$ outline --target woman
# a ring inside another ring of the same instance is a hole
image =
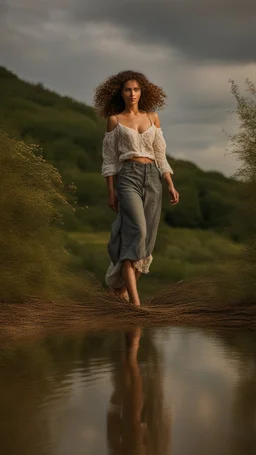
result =
[[[125,332],[125,346],[121,351],[122,361],[113,368],[112,378],[113,386],[113,391],[111,395],[107,415],[107,434],[109,454],[114,455],[166,455],[170,453],[172,416],[166,402],[163,387],[163,372],[161,354],[154,342],[152,335],[148,330],[144,337],[144,343],[141,339],[141,328],[136,327]],[[140,339],[143,343],[140,349]]]
[[[117,216],[111,227],[111,234],[107,249],[111,259],[105,278],[106,284],[132,303],[139,306],[140,302],[137,287],[137,282],[141,273],[148,273],[153,258],[152,254],[154,247],[161,213],[162,195],[162,177],[165,181],[171,198],[170,202],[173,206],[179,202],[179,195],[174,186],[170,175],[174,173],[166,158],[166,145],[160,125],[159,117],[155,110],[164,106],[165,93],[161,88],[151,82],[141,73],[130,71],[124,71],[110,77],[96,88],[94,100],[96,108],[101,116],[107,118],[107,129],[103,141],[102,155],[103,159],[101,174],[107,179],[108,195],[108,202],[111,209],[117,212]]]

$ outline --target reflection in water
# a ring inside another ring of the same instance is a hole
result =
[[[249,455],[255,454],[256,448],[256,367],[255,363],[245,371],[243,380],[238,384],[235,397],[233,414],[234,416],[233,430],[234,434],[233,445],[233,455],[239,455],[242,453]]]
[[[40,355],[41,353],[39,347],[34,353],[32,348],[28,353],[24,350],[16,348],[18,350],[3,352],[0,348],[0,428],[1,454],[6,455],[52,455],[52,445],[50,440],[49,429],[46,420],[36,411],[44,396],[47,396],[51,391],[48,382],[42,374],[42,369],[40,363]],[[36,362],[36,353],[38,357],[38,362]]]
[[[138,328],[125,333],[118,331],[94,334],[74,334],[52,337],[33,343],[21,343],[0,347],[0,428],[1,454],[8,455],[138,455],[254,455],[256,444],[256,333],[244,333],[217,334],[182,328],[168,328],[165,334],[160,330],[144,329],[143,336]]]
[[[107,413],[107,432],[109,452],[112,455],[154,455],[167,455],[170,444],[170,429],[171,419],[163,407],[163,396],[161,375],[155,348],[151,339],[147,341],[147,353],[151,355],[151,359],[146,362],[144,375],[142,372],[138,360],[138,353],[141,335],[141,328],[135,328],[125,334],[125,348],[123,355],[120,371],[116,371],[113,378],[114,386],[114,390],[111,396],[109,409]]]
[[[240,332],[239,334],[222,336],[222,340],[224,345],[227,350],[227,355],[236,355],[238,364],[239,378],[236,387],[234,396],[232,413],[233,417],[233,426],[232,431],[233,435],[232,442],[232,455],[238,455],[243,454],[250,455],[255,454],[256,448],[256,337],[251,333]]]

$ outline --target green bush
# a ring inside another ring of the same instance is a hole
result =
[[[246,294],[245,298],[255,301],[256,297],[256,206],[255,202],[256,198],[256,99],[256,86],[247,77],[246,84],[249,98],[241,95],[237,85],[230,79],[231,91],[235,98],[237,103],[235,112],[240,122],[238,133],[230,136],[231,150],[234,155],[239,158],[241,162],[241,166],[235,174],[235,177],[241,180],[244,184],[238,188],[237,196],[242,202],[243,207],[240,210],[240,215],[247,234],[247,245],[244,251],[243,259],[238,278],[242,284],[246,283]]]
[[[61,96],[45,88],[41,83],[33,84],[22,81],[16,75],[0,66],[0,95],[1,99],[0,114],[0,121],[4,129],[13,137],[21,138],[27,143],[36,143],[43,147],[43,157],[60,171],[64,182],[70,183],[74,182],[77,188],[77,204],[91,207],[84,219],[79,211],[75,212],[74,216],[79,218],[77,226],[87,225],[100,231],[107,228],[107,223],[111,222],[111,215],[107,205],[107,188],[105,179],[100,175],[102,160],[101,151],[105,125],[103,120],[99,118],[95,110],[91,107],[65,96]],[[210,229],[223,232],[228,236],[238,241],[243,241],[248,233],[243,230],[243,225],[238,228],[239,216],[235,214],[240,206],[240,202],[234,195],[235,188],[239,183],[233,179],[228,178],[216,171],[206,172],[199,169],[197,165],[188,161],[175,159],[168,156],[168,160],[174,169],[174,183],[180,194],[180,204],[170,207],[166,187],[164,191],[163,204],[164,220],[171,226]],[[69,229],[76,224],[69,219]]]
[[[180,201],[178,205],[165,211],[165,220],[168,225],[175,227],[180,227],[197,228],[201,226],[202,222],[202,215],[201,211],[197,192],[195,188],[183,187],[179,187]]]
[[[66,292],[68,287],[71,283],[70,257],[63,245],[63,236],[61,231],[57,226],[61,220],[58,208],[62,206],[68,207],[67,201],[62,193],[63,185],[60,175],[57,170],[33,153],[34,147],[9,138],[5,133],[1,132],[0,137],[0,158],[1,180],[0,207],[1,214],[0,223],[0,248],[1,252],[0,265],[0,299],[7,301],[25,301],[28,297],[55,298]]]

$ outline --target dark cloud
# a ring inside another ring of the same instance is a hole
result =
[[[207,0],[203,2],[198,0],[52,0],[7,0],[1,4],[0,45],[1,63],[25,80],[43,83],[46,87],[91,104],[95,87],[109,75],[126,68],[131,68],[144,72],[151,80],[164,88],[168,96],[168,107],[159,115],[168,145],[168,153],[174,156],[191,160],[206,169],[219,169],[230,175],[234,169],[234,161],[223,158],[227,143],[221,128],[230,126],[227,112],[232,106],[234,101],[229,91],[228,78],[235,79],[240,85],[247,76],[256,77],[256,65],[247,63],[256,61],[254,46],[256,35],[255,19],[256,0]]]
[[[173,48],[195,61],[206,60],[237,62],[255,62],[256,58],[255,50],[256,32],[256,0],[207,0],[203,1],[197,0],[169,0],[164,1],[158,0],[98,0],[91,2],[85,2],[76,0],[72,9],[73,20],[86,22],[91,20],[98,21],[106,21],[124,28],[133,42],[144,43],[152,43]]]
[[[129,38],[136,43],[157,44],[175,49],[193,61],[256,62],[255,48],[256,34],[256,4],[255,0],[120,0],[54,0],[50,1],[33,0],[6,0],[3,6],[5,13],[14,15],[22,20],[25,16],[37,20],[58,12],[63,12],[66,16],[66,20],[75,23],[87,23],[93,21],[98,23],[107,22],[122,28]]]

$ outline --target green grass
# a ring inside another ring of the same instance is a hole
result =
[[[206,273],[220,271],[232,266],[238,259],[242,250],[243,246],[235,243],[223,236],[210,231],[178,228],[170,228],[161,225],[159,229],[158,236],[155,248],[153,252],[153,261],[150,269],[150,273],[142,275],[139,281],[139,287],[142,297],[146,297],[151,295],[176,282],[196,276],[201,276]],[[78,266],[88,270],[92,273],[94,277],[104,284],[105,273],[110,261],[107,251],[107,243],[110,236],[109,232],[86,233],[82,232],[72,232],[68,234],[68,245],[73,254]]]

